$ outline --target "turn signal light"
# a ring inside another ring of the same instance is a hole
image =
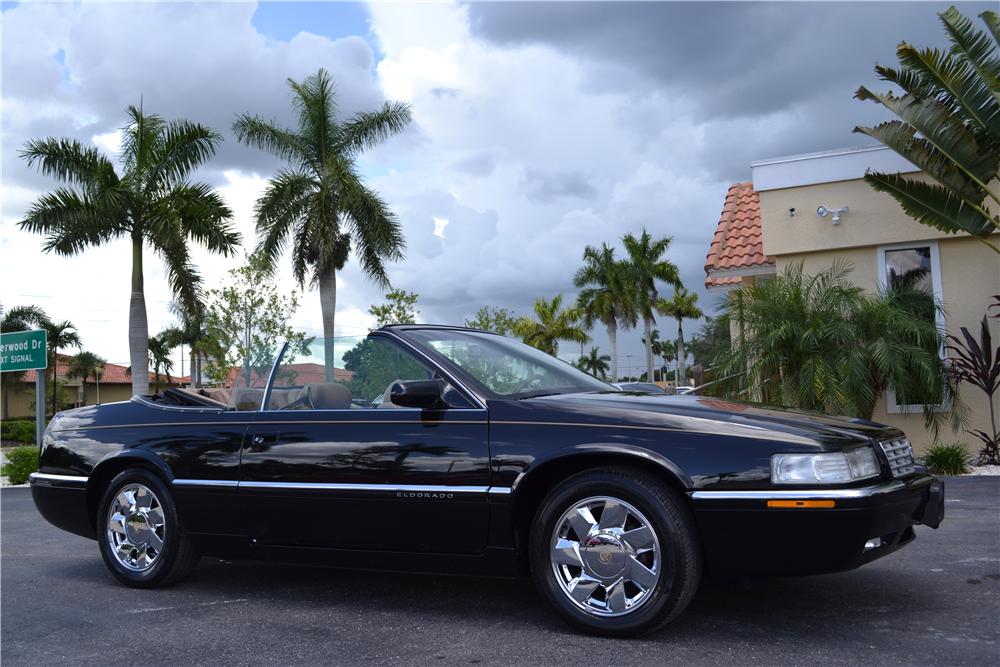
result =
[[[835,508],[835,500],[769,500],[766,505],[770,508]]]

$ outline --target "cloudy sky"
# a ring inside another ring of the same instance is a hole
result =
[[[535,297],[572,293],[571,278],[584,247],[642,229],[673,237],[670,255],[688,286],[702,292],[705,254],[729,183],[750,178],[750,160],[862,144],[852,127],[882,119],[876,106],[851,99],[858,84],[874,85],[873,63],[893,64],[897,41],[939,46],[944,41],[935,15],[946,3],[421,3],[417,4],[251,3],[2,3],[2,204],[0,301],[4,307],[33,303],[78,326],[86,347],[117,363],[128,360],[126,329],[130,271],[128,245],[114,244],[70,259],[41,253],[41,238],[19,231],[16,225],[35,198],[55,183],[24,165],[17,152],[30,137],[71,136],[114,153],[127,104],[138,104],[167,118],[184,117],[218,128],[227,138],[218,155],[199,175],[225,196],[248,246],[253,243],[252,205],[278,162],[231,139],[234,114],[248,111],[291,123],[286,77],[301,78],[323,67],[334,75],[345,117],[390,99],[411,102],[415,120],[406,132],[364,156],[364,174],[400,216],[408,243],[406,261],[389,268],[393,285],[421,294],[421,321],[459,323],[486,303],[527,313]],[[350,263],[340,282],[338,321],[344,335],[362,333],[372,324],[365,310],[382,296]],[[145,276],[151,333],[172,324],[160,262],[150,258]],[[318,296],[307,290],[292,323],[315,334],[321,330]],[[207,285],[217,284],[235,263],[198,253]],[[640,365],[639,334],[624,339],[622,364]],[[283,289],[295,289],[287,269],[278,279]],[[965,4],[962,9],[972,16],[990,5]],[[702,302],[710,311],[715,299],[702,293]]]

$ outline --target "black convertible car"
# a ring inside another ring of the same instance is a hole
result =
[[[910,444],[900,431],[867,421],[785,411],[705,397],[656,395],[620,391],[528,346],[491,333],[445,326],[401,325],[386,327],[349,344],[330,339],[283,348],[271,364],[259,357],[234,370],[231,390],[181,390],[59,413],[48,426],[31,492],[41,515],[60,528],[95,539],[110,571],[125,585],[147,588],[171,583],[191,571],[201,555],[261,558],[356,567],[514,575],[529,572],[559,614],[580,628],[608,635],[629,635],[656,629],[683,612],[704,574],[719,576],[812,574],[852,569],[912,542],[916,523],[937,527],[943,516],[943,484],[913,462]]]

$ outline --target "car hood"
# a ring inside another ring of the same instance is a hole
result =
[[[902,435],[896,428],[856,418],[832,416],[809,411],[777,408],[770,406],[695,395],[665,395],[628,392],[598,392],[592,393],[562,394],[528,399],[533,408],[567,417],[571,414],[577,419],[644,426],[660,426],[685,430],[753,434],[762,436],[782,434],[808,440],[843,444],[847,441],[883,440]]]

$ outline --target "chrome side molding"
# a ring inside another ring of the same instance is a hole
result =
[[[709,490],[691,492],[690,497],[695,500],[757,500],[782,499],[795,500],[818,499],[848,499],[865,498],[894,492],[908,488],[915,488],[929,484],[934,479],[930,476],[915,480],[909,484],[903,481],[895,481],[866,487],[843,489],[769,490],[759,490],[731,491],[723,490],[717,491]]]

